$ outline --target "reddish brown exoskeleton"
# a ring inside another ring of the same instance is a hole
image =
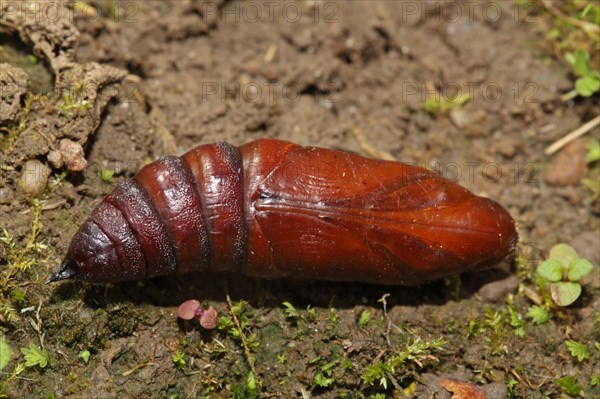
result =
[[[369,159],[340,151],[301,146],[280,140],[262,139],[237,147],[223,143],[198,146],[181,157],[166,156],[146,166],[133,178],[121,182],[92,213],[76,234],[61,267],[49,280],[79,279],[95,282],[114,282],[196,271],[233,271],[264,278],[284,277],[404,285],[416,284],[464,271],[486,268],[504,259],[515,247],[517,236],[513,219],[501,205],[489,199],[476,196],[464,188],[425,169],[401,163]]]

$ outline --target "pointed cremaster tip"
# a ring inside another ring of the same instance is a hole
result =
[[[58,271],[49,277],[46,284],[58,281],[70,279],[74,278],[76,274],[76,270],[77,264],[73,261],[65,259],[62,263]]]

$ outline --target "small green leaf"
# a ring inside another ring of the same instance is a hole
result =
[[[562,306],[567,306],[571,304],[577,300],[581,293],[581,287],[578,283],[570,282],[560,282],[556,283],[552,283],[550,286],[551,295],[553,300],[557,305]]]
[[[4,369],[8,364],[11,358],[11,352],[10,348],[6,342],[5,343],[4,339],[0,338],[0,370]]]
[[[572,376],[568,376],[566,377],[560,378],[555,381],[556,385],[561,389],[561,391],[571,396],[575,396],[579,394],[583,389],[578,385],[576,378]]]
[[[580,258],[577,253],[571,246],[567,244],[562,243],[558,244],[551,248],[548,259],[553,259],[558,260],[561,264],[564,270],[568,270],[570,263]]]
[[[600,24],[600,9],[597,5],[592,2],[588,3],[590,4],[587,4],[583,11],[581,13],[581,17],[585,17],[593,13],[596,18],[595,22],[599,24]]]
[[[329,386],[334,383],[335,379],[332,377],[328,377],[323,374],[323,373],[319,372],[315,374],[314,378],[314,382],[317,386],[324,387],[324,388]]]
[[[574,282],[579,280],[583,277],[590,273],[593,269],[593,265],[588,259],[581,258],[573,262],[572,262],[569,268],[568,277],[569,280]]]
[[[252,371],[250,371],[247,377],[246,382],[246,398],[251,399],[256,399],[258,396],[258,394],[256,382],[254,375]]]
[[[592,96],[596,92],[600,89],[600,80],[590,75],[587,75],[577,79],[575,83],[575,89],[581,96],[588,97]]]
[[[534,324],[542,324],[546,323],[549,319],[549,314],[547,310],[543,307],[541,306],[533,305],[529,310],[526,315],[526,316],[532,320]]]
[[[358,324],[361,329],[363,329],[368,325],[370,318],[370,314],[366,309],[362,311],[359,316]]]
[[[178,351],[172,355],[172,361],[175,366],[180,370],[184,370],[185,366],[186,366],[185,355],[183,352]]]
[[[589,63],[589,54],[582,50],[578,50],[575,56],[574,71],[580,76],[584,76],[588,75],[590,70]]]
[[[284,312],[288,318],[297,319],[297,318],[301,318],[301,314],[300,313],[291,303],[286,301],[281,304],[286,308]]]
[[[525,334],[523,322],[521,319],[521,316],[513,306],[509,306],[508,311],[509,309],[510,319],[509,324],[513,327],[513,331],[516,336],[523,337]]]
[[[308,319],[312,321],[315,321],[316,319],[316,312],[314,308],[309,305],[308,304],[306,309],[308,314]]]
[[[559,260],[553,259],[548,259],[540,264],[537,269],[537,274],[543,277],[547,280],[553,282],[557,282],[562,279],[563,269],[561,264]]]
[[[557,28],[553,28],[546,33],[546,38],[550,40],[556,39],[560,37],[561,36],[561,32]]]
[[[29,343],[29,348],[20,348],[21,353],[24,355],[25,361],[25,367],[32,367],[38,365],[42,368],[46,367],[50,359],[48,352],[44,349],[37,348],[33,343]]]
[[[584,345],[576,341],[572,340],[566,340],[565,343],[570,352],[573,357],[577,358],[578,361],[581,362],[590,358],[591,354],[590,350]]]
[[[596,75],[588,75],[587,78],[590,89],[595,93],[596,92],[600,89],[600,78]]]
[[[320,369],[325,375],[330,376],[332,375],[333,371],[339,362],[337,359],[323,365]]]
[[[101,171],[101,180],[106,183],[111,183],[113,177],[115,172],[114,170],[106,168],[102,168]]]
[[[89,350],[83,350],[77,355],[85,362],[83,363],[88,363],[90,357],[90,353]]]
[[[589,143],[587,149],[586,158],[586,162],[588,163],[592,163],[597,161],[600,160],[600,141],[595,139],[592,139]]]

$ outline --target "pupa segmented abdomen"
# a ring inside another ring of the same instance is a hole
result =
[[[488,267],[504,259],[514,248],[517,238],[514,222],[506,210],[496,202],[473,194],[464,188],[425,169],[397,162],[374,160],[339,151],[301,146],[280,140],[262,139],[237,147],[224,143],[201,145],[180,157],[166,156],[142,168],[134,178],[123,181],[105,198],[75,235],[60,270],[48,280],[78,279],[96,282],[114,282],[196,271],[233,271],[252,276],[270,278],[283,277],[412,285],[463,271]]]

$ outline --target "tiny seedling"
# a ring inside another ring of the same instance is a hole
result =
[[[37,365],[42,369],[46,367],[50,361],[50,357],[46,349],[41,349],[36,346],[32,343],[30,343],[28,348],[20,348],[21,353],[24,355],[25,363],[25,367],[33,367]]]
[[[107,168],[102,168],[100,173],[102,181],[108,184],[110,184],[114,175],[115,171],[111,169]]]
[[[437,358],[431,353],[435,350],[441,350],[447,342],[440,339],[435,339],[431,341],[424,341],[418,337],[411,342],[407,344],[404,350],[397,351],[398,353],[388,357],[385,361],[380,360],[366,367],[362,375],[362,382],[366,385],[373,385],[378,381],[380,386],[387,390],[388,387],[388,380],[406,363],[410,361],[423,368],[425,361],[431,361]]]
[[[577,396],[583,389],[578,383],[574,376],[566,376],[555,380],[555,384],[559,387],[560,390],[570,396]]]
[[[337,328],[339,320],[339,319],[335,311],[335,308],[331,307],[329,309],[329,318],[330,326],[332,330]]]
[[[200,302],[196,300],[188,300],[181,304],[178,309],[177,312],[178,317],[184,320],[190,320],[196,317],[199,321],[199,324],[204,328],[209,330],[218,327],[218,315],[216,309],[211,305],[207,310],[203,309]]]
[[[184,370],[184,369],[186,365],[185,354],[181,352],[178,351],[172,355],[172,361],[175,366],[180,370]]]
[[[315,374],[313,380],[316,385],[323,388],[329,387],[331,385],[335,382],[335,377],[334,379],[333,373],[336,367],[339,362],[340,361],[336,359],[323,365],[320,368]]]
[[[574,358],[577,358],[578,361],[581,362],[590,358],[591,354],[590,350],[584,345],[576,341],[572,340],[568,340],[564,342],[569,351]]]
[[[251,328],[252,314],[247,302],[243,300],[239,300],[235,305],[232,302],[229,307],[231,314],[219,317],[218,322],[218,329],[221,331],[226,333],[245,346],[248,350],[260,346],[260,342],[256,333],[250,333]],[[249,335],[246,334],[247,331]]]
[[[549,257],[538,266],[537,273],[539,275],[550,283],[550,290],[553,301],[560,306],[568,306],[577,300],[581,293],[582,289],[578,281],[593,270],[593,265],[589,260],[579,257],[574,249],[566,244],[562,243],[553,247],[550,251]]]
[[[525,336],[524,324],[522,320],[520,315],[512,304],[508,306],[509,318],[509,325],[513,328],[513,332],[516,336],[521,337]]]
[[[590,57],[588,52],[579,49],[575,54],[569,53],[565,55],[566,60],[573,66],[575,74],[579,77],[578,78],[575,83],[575,89],[578,94],[585,97],[589,97],[600,90],[600,73],[592,68],[590,64]]]
[[[367,326],[370,320],[370,314],[365,308],[360,314],[358,320],[358,324],[361,329],[365,329]]]
[[[91,355],[89,350],[86,349],[79,352],[78,357],[80,357],[86,364],[89,362],[90,356]]]
[[[258,396],[257,382],[255,378],[254,373],[250,371],[246,379],[246,386],[245,388],[246,398],[251,399],[256,399]]]
[[[287,318],[299,325],[303,322],[312,321],[313,323],[316,319],[316,312],[314,308],[309,305],[306,308],[306,316],[304,316],[302,312],[289,302],[286,301],[281,304],[285,307],[284,312]]]
[[[531,319],[533,323],[539,325],[548,322],[550,316],[548,310],[542,306],[534,305],[527,312],[526,316]]]
[[[285,313],[287,318],[294,320],[302,319],[303,318],[301,314],[296,307],[289,302],[286,301],[281,304],[285,307],[284,313]]]
[[[306,308],[308,316],[308,320],[313,321],[313,322],[316,321],[316,312],[314,308],[309,305],[307,305],[307,308]]]
[[[429,97],[426,101],[422,103],[422,108],[431,115],[436,116],[441,114],[445,114],[454,109],[459,109],[470,100],[470,96],[467,94],[461,93],[455,97],[449,97],[439,94],[434,95],[436,96]]]

